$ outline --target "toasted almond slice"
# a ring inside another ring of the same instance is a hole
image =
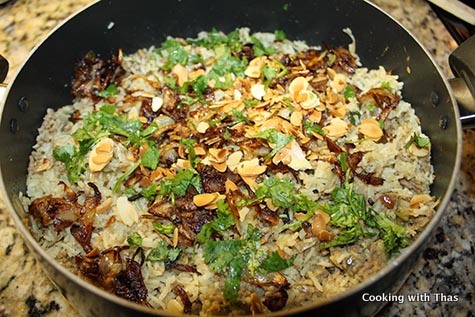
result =
[[[251,187],[252,190],[256,184],[256,176],[241,176],[241,177],[246,184]]]
[[[125,225],[130,226],[137,222],[138,222],[139,219],[137,211],[132,203],[128,201],[127,197],[123,196],[122,196],[117,199],[116,206],[118,218],[122,221]]]
[[[303,109],[312,109],[320,105],[320,101],[317,95],[313,92],[308,90],[305,90],[300,93],[306,96],[305,97],[305,98],[300,104]]]
[[[113,156],[113,149],[114,141],[109,138],[105,138],[95,145],[89,154],[89,159],[88,161],[90,170],[93,172],[97,172],[102,170],[111,160]]]
[[[100,204],[96,207],[96,213],[101,214],[107,211],[111,208],[113,201],[113,199],[109,197],[106,199]]]
[[[106,138],[101,141],[95,146],[95,151],[99,153],[103,152],[108,153],[112,152],[113,150],[114,142],[113,140],[109,138]]]
[[[257,57],[250,61],[249,65],[248,66],[245,71],[245,75],[252,78],[259,78],[261,77],[262,69],[264,65],[267,58],[266,56],[259,56],[261,57]]]
[[[417,145],[413,143],[413,145],[412,143],[408,149],[408,152],[417,157],[424,157],[428,155],[429,155],[430,151],[428,148],[421,148],[417,147]]]
[[[207,193],[195,195],[193,198],[193,202],[196,206],[201,207],[205,206],[215,201],[216,201],[219,196],[219,193],[215,192],[216,193]]]
[[[266,94],[264,85],[262,84],[254,84],[251,88],[251,94],[254,98],[258,100],[262,100],[265,95]]]
[[[197,126],[196,128],[197,132],[201,133],[205,133],[210,126],[207,122],[200,122]]]
[[[211,161],[217,162],[218,163],[225,162],[227,158],[227,149],[222,149],[212,148],[208,150],[210,151],[209,152],[212,157]]]
[[[177,64],[172,68],[171,73],[177,76],[179,86],[181,86],[186,82],[188,81],[188,72],[185,67],[180,64]]]
[[[255,159],[240,162],[237,167],[237,171],[240,176],[243,177],[254,177],[259,175],[265,172],[267,168],[267,166],[263,165],[264,166],[259,165],[259,161],[258,158],[253,158]]]
[[[330,122],[330,124],[322,128],[324,129],[325,135],[332,139],[336,139],[341,137],[345,135],[347,131],[348,127],[348,125],[346,122],[339,118],[333,118]]]
[[[361,124],[358,127],[358,131],[366,137],[367,137],[375,141],[377,141],[383,136],[383,132],[380,126],[378,121],[373,118],[366,118],[361,120]]]
[[[188,77],[191,81],[199,77],[200,76],[205,74],[205,72],[202,68],[198,69],[194,71],[188,73]]]
[[[227,193],[238,190],[239,189],[237,185],[233,182],[231,180],[227,179],[225,182],[226,193]]]
[[[278,206],[277,208],[273,203],[272,199],[268,198],[267,198],[264,200],[268,208],[272,211],[276,211],[278,210]]]
[[[156,112],[162,107],[163,103],[163,98],[157,96],[152,98],[152,106],[151,104],[152,111]]]
[[[91,157],[92,162],[96,164],[96,165],[107,164],[110,160],[110,158],[108,154],[100,153],[101,154],[97,154]]]
[[[174,228],[173,237],[173,242],[172,246],[175,248],[178,245],[179,231],[177,227]]]
[[[195,146],[194,148],[196,156],[197,155],[206,155],[206,151],[203,147],[199,146]]]
[[[294,111],[291,115],[290,120],[291,124],[293,124],[295,126],[300,127],[302,124],[303,117],[303,113],[300,111]]]
[[[217,170],[222,173],[226,171],[227,167],[226,162],[219,163],[213,162],[211,162],[211,165]]]
[[[176,166],[184,169],[188,169],[191,168],[191,164],[189,160],[179,159],[177,159]]]
[[[293,96],[296,94],[300,93],[302,91],[307,89],[309,85],[307,80],[304,77],[300,76],[295,78],[294,78],[290,84],[289,85],[289,93]]]
[[[413,196],[410,202],[410,207],[413,208],[419,208],[420,206],[429,202],[432,201],[432,197],[430,195],[426,194],[418,194]]]
[[[217,201],[221,199],[223,200],[227,198],[225,197],[227,196],[219,194],[214,201],[209,204],[203,207],[207,210],[212,210],[217,208]]]
[[[308,119],[316,123],[319,123],[321,120],[322,116],[322,112],[315,110],[313,111],[312,111],[308,117]]]
[[[290,152],[291,156],[291,162],[287,165],[290,167],[295,170],[303,170],[310,169],[313,167],[312,166],[308,160],[306,159],[305,155],[297,141],[293,140],[291,143],[291,148]]]
[[[346,77],[345,75],[340,73],[336,73],[333,79],[330,84],[330,87],[336,92],[340,92],[344,90],[346,86]]]
[[[241,160],[243,156],[243,155],[242,151],[238,151],[231,153],[228,157],[226,163],[230,170],[233,171],[234,171]]]

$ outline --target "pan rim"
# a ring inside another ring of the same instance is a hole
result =
[[[269,316],[284,316],[306,312],[344,299],[360,292],[382,279],[402,263],[432,235],[444,214],[456,184],[456,179],[460,169],[462,153],[462,131],[459,111],[454,96],[447,79],[430,53],[412,33],[398,21],[369,0],[364,0],[363,4],[371,6],[387,17],[409,35],[416,44],[425,54],[436,71],[435,75],[441,78],[448,93],[455,117],[456,139],[457,144],[454,164],[449,182],[447,187],[434,216],[414,241],[399,254],[391,259],[389,263],[381,270],[361,283],[345,291],[319,303],[298,307],[283,311],[269,314]],[[14,221],[16,229],[20,231],[22,238],[34,252],[31,252],[37,260],[42,259],[66,278],[83,289],[108,301],[135,311],[152,315],[177,316],[169,312],[145,307],[107,292],[71,272],[46,252],[34,238],[30,231],[23,222],[13,206],[12,200],[6,190],[1,168],[0,169],[0,191],[5,203],[6,207]],[[76,16],[100,2],[97,0],[72,14],[61,23],[51,30],[43,40],[35,46],[12,78],[8,85],[1,102],[0,120],[2,119],[4,107],[10,90],[20,72],[42,44],[49,39],[51,35]],[[404,280],[404,282],[412,271],[412,268]],[[74,307],[75,303],[69,303]]]

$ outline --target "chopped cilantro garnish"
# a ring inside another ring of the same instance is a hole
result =
[[[269,254],[262,250],[260,239],[261,235],[257,229],[250,225],[247,230],[245,236],[240,239],[236,239],[220,241],[208,241],[203,244],[204,260],[214,272],[225,273],[224,295],[232,304],[236,304],[241,283],[242,275],[246,269],[252,277],[257,269],[268,272],[276,272],[293,265],[294,257],[287,260],[280,257],[280,255],[276,252]]]
[[[405,144],[405,148],[407,149],[414,143],[417,147],[422,148],[430,148],[431,144],[430,139],[424,136],[418,135],[415,133],[411,136],[410,140]]]
[[[70,182],[75,182],[79,181],[81,174],[86,170],[85,155],[88,151],[82,151],[77,148],[73,145],[64,145],[66,146],[55,148],[53,151],[53,157],[57,160],[61,162],[65,163],[66,168],[67,172],[67,177]]]
[[[141,164],[145,167],[149,168],[153,170],[158,166],[159,161],[160,151],[153,145],[152,145],[147,148],[141,159]]]
[[[333,246],[349,244],[357,241],[363,236],[371,236],[379,233],[385,245],[386,252],[390,255],[407,245],[408,239],[404,228],[395,223],[385,216],[368,207],[364,195],[355,193],[353,188],[353,184],[346,182],[343,188],[335,188],[332,193],[332,200],[330,204],[322,207],[323,210],[329,213],[332,224],[343,229],[342,233],[329,242],[320,244],[322,248],[328,248]]]
[[[325,134],[323,128],[316,124],[316,123],[309,120],[305,120],[303,126],[304,130],[307,135],[312,135],[315,133],[324,136]]]
[[[234,108],[232,110],[232,115],[234,119],[234,120],[228,125],[233,126],[240,123],[244,123],[250,125],[251,123],[249,119],[240,111]]]
[[[117,94],[119,92],[117,86],[113,85],[115,84],[110,84],[107,88],[97,93],[97,96],[104,98],[108,98],[113,96]]]
[[[276,51],[275,49],[271,47],[267,47],[258,39],[255,36],[251,36],[251,40],[253,44],[253,49],[255,56],[270,55],[275,53]]]
[[[173,248],[165,243],[166,242],[161,241],[159,245],[151,250],[149,254],[147,255],[146,260],[152,262],[166,262],[168,261],[173,262],[177,259],[181,252],[181,249],[177,248]]]
[[[153,223],[153,228],[159,232],[166,235],[171,235],[174,233],[175,227],[173,224],[157,223]]]
[[[166,64],[161,67],[165,70],[169,70],[173,68],[177,64],[186,65],[188,58],[188,54],[186,50],[179,41],[170,38],[162,43],[162,49],[167,52],[167,57],[166,55],[167,60]],[[159,53],[162,51],[158,51]]]
[[[254,135],[254,138],[260,138],[264,139],[269,143],[273,145],[273,149],[264,159],[268,159],[272,157],[289,143],[294,139],[291,135],[286,135],[274,129],[268,129],[266,130],[258,133]]]
[[[193,169],[185,169],[187,170],[182,170],[177,173],[174,178],[162,180],[160,184],[160,188],[157,194],[164,195],[172,195],[172,202],[175,195],[180,197],[185,195],[189,188],[193,187],[199,192],[201,192],[201,182],[199,174]]]
[[[244,104],[246,107],[250,107],[258,105],[260,103],[256,100],[251,98],[249,99],[244,100]]]
[[[356,93],[353,87],[349,85],[348,84],[345,89],[343,94],[346,100],[349,100],[350,98],[354,98],[356,97]]]
[[[275,251],[266,257],[262,263],[261,268],[268,272],[277,272],[285,269],[293,265],[294,259],[295,261],[295,256],[293,256],[289,259],[285,259],[281,257],[277,251]]]
[[[361,113],[357,111],[349,111],[348,114],[348,119],[353,125],[357,125],[361,117]]]
[[[286,35],[284,31],[280,30],[275,30],[274,33],[276,42],[277,41],[282,41],[286,39]]]
[[[387,89],[387,90],[391,91],[391,86],[390,82],[386,81],[383,81],[381,84],[381,88]]]
[[[196,241],[200,243],[204,243],[209,240],[213,233],[214,232],[221,233],[235,224],[235,221],[228,204],[223,200],[217,200],[217,215],[216,219],[210,222],[205,223],[196,238]]]
[[[127,242],[130,246],[135,247],[140,247],[142,244],[142,240],[143,242],[142,236],[137,232],[132,232],[127,238]]]

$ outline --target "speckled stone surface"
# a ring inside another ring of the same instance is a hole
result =
[[[398,294],[406,296],[404,303],[390,302],[377,316],[475,316],[475,259],[474,248],[475,228],[475,131],[465,131],[463,135],[464,148],[461,169],[457,184],[446,212],[438,228],[434,232],[431,243],[415,266],[414,270]],[[12,222],[0,197],[0,317],[7,316],[76,316],[77,314],[48,280],[36,261],[28,251]],[[93,1],[90,0],[63,1],[59,0],[14,0],[5,5],[0,5],[0,53],[9,59],[12,68],[6,80],[11,80],[18,67],[24,62],[32,48],[36,45],[57,25],[72,13]],[[412,32],[415,37],[428,49],[447,76],[451,76],[447,63],[447,57],[456,45],[441,23],[423,0],[373,0],[380,6]],[[408,295],[430,294],[428,302],[407,302]],[[458,297],[457,302],[451,302],[436,293]]]

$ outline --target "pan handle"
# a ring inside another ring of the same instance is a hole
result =
[[[458,104],[464,109],[472,113],[471,115],[462,115],[461,118],[462,128],[471,128],[475,127],[475,57],[475,36],[472,36],[462,43],[449,57],[449,63],[452,70],[456,77],[450,80],[451,86]]]

